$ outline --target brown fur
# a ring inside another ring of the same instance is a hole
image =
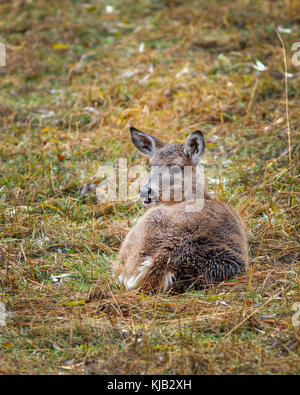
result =
[[[125,239],[121,248],[118,261],[114,266],[114,270],[119,276],[120,281],[125,283],[127,290],[139,287],[145,291],[152,291],[157,292],[170,290],[183,291],[192,287],[197,287],[226,280],[240,272],[247,270],[248,264],[248,253],[247,242],[243,225],[239,216],[231,206],[211,199],[207,191],[205,191],[202,210],[199,202],[199,210],[191,212],[186,211],[189,205],[195,204],[195,199],[178,202],[169,202],[172,204],[159,204],[149,209],[131,230]],[[189,158],[182,144],[164,144],[160,141],[157,149],[151,153],[151,165],[175,165],[183,166],[190,165],[193,157]]]

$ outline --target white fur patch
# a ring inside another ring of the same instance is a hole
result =
[[[134,289],[138,286],[138,282],[142,277],[146,275],[149,269],[152,265],[153,261],[151,257],[149,257],[139,265],[137,269],[138,274],[136,272],[129,277],[130,276],[120,276],[119,275],[119,280],[125,284],[126,290],[130,290]],[[120,277],[122,277],[122,279],[120,279]]]
[[[131,290],[136,288],[137,286],[137,284],[138,276],[132,275],[134,276],[128,277],[130,278],[125,277],[124,282],[126,289],[127,290]]]
[[[141,273],[146,274],[151,266],[153,265],[153,259],[150,257],[149,257],[143,262],[142,262],[138,268],[138,271]]]
[[[166,273],[164,281],[164,285],[163,286],[162,291],[165,292],[172,287],[172,285],[175,281],[175,277],[173,273],[171,272],[167,272],[169,273]]]

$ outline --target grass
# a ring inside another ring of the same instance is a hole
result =
[[[1,3],[0,41],[5,42],[7,51],[7,66],[1,69],[0,144],[0,299],[7,309],[7,325],[0,328],[0,374],[300,374],[300,328],[293,325],[293,304],[300,301],[299,234],[299,95],[300,70],[292,65],[292,45],[300,35],[298,16],[300,9],[297,1],[162,1],[63,1],[26,0]],[[82,187],[95,181],[95,174],[100,164],[113,163],[119,157],[126,157],[131,164],[142,163],[129,139],[129,124],[138,127],[168,141],[183,141],[190,132],[200,128],[206,135],[205,172],[211,191],[217,199],[231,203],[244,217],[249,235],[250,271],[231,280],[201,291],[189,291],[182,295],[161,294],[157,296],[125,291],[116,281],[111,270],[111,262],[116,258],[121,241],[144,208],[131,202],[98,205],[94,190],[81,196]],[[287,133],[285,70],[282,46],[276,31],[279,25],[292,30],[288,33],[280,33],[286,49],[288,71],[293,76],[287,79],[290,137]],[[90,289],[99,288],[104,291],[94,301],[88,298]],[[268,67],[265,71],[256,71],[253,67],[257,59]],[[106,12],[106,4],[114,6],[115,13]],[[54,276],[69,275],[59,279]]]

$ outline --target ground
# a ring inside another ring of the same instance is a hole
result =
[[[6,67],[0,68],[1,88],[0,121],[0,300],[7,310],[6,325],[0,326],[0,374],[300,374],[300,328],[297,321],[300,300],[299,259],[299,149],[299,99],[300,67],[293,60],[292,44],[299,40],[300,3],[296,0],[278,1],[179,1],[148,0],[76,1],[1,1],[0,39],[6,46]],[[231,203],[244,217],[249,241],[250,271],[226,282],[198,291],[191,290],[182,295],[163,294],[157,296],[127,291],[116,281],[111,269],[122,240],[144,208],[137,202],[111,202],[99,204],[94,190],[87,191],[87,185],[99,182],[95,175],[100,164],[113,164],[118,157],[125,157],[130,164],[146,163],[137,153],[129,139],[130,124],[165,140],[183,142],[190,132],[202,129],[206,137],[205,174],[215,198]],[[89,299],[90,288],[103,290]]]

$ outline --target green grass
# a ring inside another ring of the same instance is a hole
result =
[[[292,45],[299,37],[299,2],[199,1],[112,1],[116,13],[105,12],[106,2],[56,1],[27,1],[0,4],[0,41],[5,42],[7,50],[7,67],[1,69],[0,138],[0,299],[8,311],[7,325],[0,328],[0,373],[9,374],[270,374],[300,374],[300,330],[292,325],[293,304],[300,301],[299,233],[299,94],[300,70],[292,65]],[[99,164],[113,164],[118,157],[126,157],[131,164],[144,163],[131,144],[128,131],[131,124],[168,141],[183,141],[189,133],[199,128],[204,131],[207,144],[205,156],[205,174],[214,197],[231,204],[244,216],[249,238],[250,271],[230,281],[199,291],[192,290],[182,295],[165,294],[156,296],[125,292],[113,276],[111,265],[127,232],[144,210],[140,204],[118,202],[99,205],[94,190],[82,196],[80,192],[84,186],[96,181]],[[276,30],[280,25],[291,29],[291,34],[281,33],[287,52],[288,72],[294,75],[288,79],[290,142],[287,133],[283,51]],[[102,297],[91,301],[88,296],[91,289],[103,289]],[[253,67],[257,58],[268,67],[265,72],[257,72]],[[69,275],[56,282],[52,278],[63,274]],[[140,43],[144,43],[144,52],[139,52]]]

